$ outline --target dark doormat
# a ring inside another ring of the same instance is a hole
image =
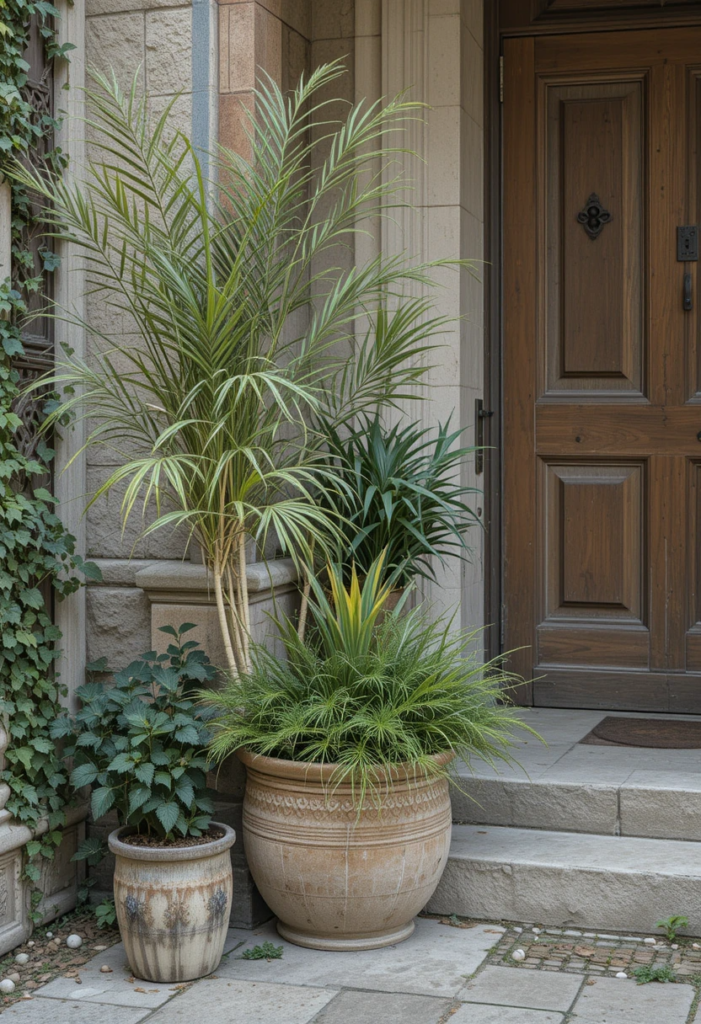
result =
[[[579,742],[585,744],[611,745],[639,747],[689,749],[701,749],[701,721],[634,718],[607,716]]]

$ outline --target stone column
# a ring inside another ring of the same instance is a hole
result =
[[[392,96],[407,90],[409,98],[428,105],[424,117],[408,126],[401,142],[417,156],[404,156],[404,170],[411,185],[402,196],[408,205],[381,224],[381,247],[387,255],[403,252],[422,260],[450,257],[483,259],[482,39],[482,0],[358,0],[356,23],[359,31],[356,94],[377,95],[378,63],[381,71],[381,95]],[[442,270],[435,275],[441,287],[436,294],[438,313],[463,318],[439,340],[444,345],[428,362],[437,364],[428,373],[423,401],[408,402],[405,417],[432,426],[452,415],[451,425],[467,427],[462,444],[474,444],[474,400],[483,394],[483,318],[481,281],[465,271]],[[446,569],[438,568],[438,585],[424,584],[424,596],[437,612],[461,608],[457,623],[467,627],[483,624],[482,539],[476,527],[470,534],[472,561],[461,565],[454,558]],[[466,488],[481,485],[472,460],[462,467],[461,482]],[[418,284],[407,287],[408,294],[423,295],[425,290]],[[481,495],[467,497],[479,509],[484,505]]]

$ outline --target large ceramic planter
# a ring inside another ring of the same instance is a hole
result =
[[[189,981],[208,974],[215,970],[222,956],[232,902],[233,884],[230,850],[235,841],[235,832],[229,826],[212,822],[223,833],[222,837],[205,844],[189,847],[153,848],[134,846],[122,841],[119,836],[128,834],[128,829],[117,829],[109,835],[109,848],[116,858],[114,889],[117,917],[129,964],[136,977],[150,981],[167,983]]]
[[[251,873],[265,901],[277,917],[279,935],[292,942],[317,949],[344,950],[377,948],[407,939],[414,929],[414,918],[432,896],[447,862],[451,831],[451,810],[447,780],[414,778],[412,771],[400,771],[390,787],[384,782],[379,806],[367,806],[359,816],[353,804],[350,784],[330,791],[327,786],[335,766],[292,762],[239,751],[248,773],[243,812],[244,844]],[[439,756],[444,764],[451,758],[450,754]]]

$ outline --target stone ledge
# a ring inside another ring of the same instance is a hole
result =
[[[136,572],[134,578],[135,585],[145,591],[151,603],[177,603],[214,604],[214,599],[212,575],[203,564],[179,560],[164,560],[150,563]],[[291,559],[276,559],[266,562],[254,562],[247,565],[247,578],[250,603],[267,599],[273,589],[278,593],[290,590],[296,582],[298,575]]]

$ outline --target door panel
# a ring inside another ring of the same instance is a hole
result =
[[[698,153],[701,149],[701,29],[689,28],[512,39],[505,42],[504,148],[504,627],[506,648],[517,649],[511,667],[535,683],[522,689],[521,700],[542,705],[701,712],[701,490],[701,370],[696,263],[677,262],[676,227],[701,221],[701,186]],[[683,309],[684,273],[692,273],[693,310]]]
[[[643,103],[644,81],[577,84],[547,83],[541,103],[547,114],[542,190],[547,254],[542,298],[546,320],[547,394],[563,390],[589,392],[625,391],[640,395],[642,388],[643,346],[643,244],[644,234],[642,153],[644,142]],[[597,215],[596,199],[606,195],[606,207]]]

